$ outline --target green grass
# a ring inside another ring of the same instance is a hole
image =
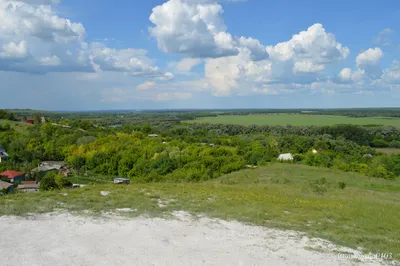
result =
[[[194,214],[200,213],[209,216],[228,220],[232,219],[257,225],[302,231],[311,236],[324,238],[338,244],[354,248],[363,247],[365,252],[382,253],[393,253],[394,258],[400,259],[400,180],[393,181],[369,178],[358,174],[291,164],[271,164],[270,166],[240,171],[203,183],[176,184],[172,183],[161,183],[121,185],[105,184],[90,185],[81,189],[25,194],[10,195],[0,198],[0,215],[23,215],[29,213],[42,213],[63,210],[78,212],[90,210],[96,213],[114,211],[118,208],[132,208],[138,211],[124,214],[130,216],[145,214],[153,216],[167,215],[174,210],[185,210]],[[322,178],[326,178],[326,184],[322,185],[327,191],[323,195],[315,192],[315,182]],[[170,201],[166,208],[160,208],[157,204],[157,200]],[[101,196],[99,191],[110,191],[109,196]],[[339,188],[339,182],[344,182],[347,186],[343,189]]]
[[[185,122],[192,123],[201,123],[224,124],[235,124],[248,126],[251,125],[282,125],[305,126],[314,125],[319,126],[341,124],[370,125],[380,125],[400,127],[400,118],[371,117],[361,118],[355,118],[342,116],[320,115],[307,115],[285,114],[275,115],[226,115],[215,117],[207,117]]]
[[[7,124],[8,124],[15,130],[20,133],[26,133],[26,132],[28,128],[34,126],[26,123],[12,121],[0,119],[0,125],[3,126]]]
[[[395,155],[400,154],[400,149],[398,148],[377,148],[379,149],[375,149],[379,152],[380,152],[390,155]]]

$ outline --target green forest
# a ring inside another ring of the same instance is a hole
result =
[[[376,178],[393,179],[400,175],[400,156],[379,153],[373,148],[389,147],[400,148],[400,130],[394,127],[366,127],[353,125],[317,126],[256,126],[189,124],[174,120],[169,116],[144,114],[139,124],[130,123],[116,127],[100,126],[92,120],[81,117],[53,120],[59,124],[51,123],[51,119],[43,124],[37,124],[21,132],[6,124],[0,127],[0,145],[4,147],[10,156],[9,160],[0,165],[0,171],[7,169],[21,170],[28,173],[42,161],[66,161],[71,168],[79,172],[83,170],[112,178],[118,176],[129,178],[134,182],[153,182],[168,181],[191,182],[209,180],[250,166],[262,166],[277,160],[280,153],[292,153],[294,159],[291,163],[337,169],[348,172],[356,172]],[[7,117],[8,113],[3,111],[3,116]],[[149,138],[148,134],[158,134]],[[62,124],[71,127],[65,129]],[[40,177],[28,176],[33,179]],[[313,153],[313,148],[319,152]]]

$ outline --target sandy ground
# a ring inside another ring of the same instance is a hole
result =
[[[351,252],[360,255],[358,251],[339,247],[320,239],[310,239],[298,232],[284,231],[207,218],[194,219],[183,212],[176,212],[174,219],[167,220],[163,219],[137,218],[131,219],[108,215],[100,218],[94,218],[61,214],[34,215],[26,217],[0,217],[1,232],[0,251],[0,265],[7,265],[159,265],[308,265],[356,265],[353,260],[339,258],[336,252]],[[380,260],[362,259],[361,265],[380,265]]]

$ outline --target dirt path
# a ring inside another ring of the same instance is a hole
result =
[[[23,218],[19,217],[0,217],[0,222],[2,229],[0,245],[0,265],[147,265],[308,265],[354,265],[354,261],[339,258],[335,251],[361,253],[345,248],[340,248],[325,241],[317,239],[310,239],[296,232],[290,232],[245,225],[237,222],[229,222],[207,218],[193,219],[184,212],[177,212],[174,219],[168,220],[162,219],[138,218],[132,219],[111,217],[99,218],[78,217],[68,214],[58,214],[36,215]],[[380,261],[363,260],[362,265],[380,265]]]

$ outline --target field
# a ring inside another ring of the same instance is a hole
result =
[[[398,148],[377,148],[379,149],[375,149],[379,152],[380,152],[390,155],[395,155],[400,154],[400,149]]]
[[[285,114],[279,114],[275,115],[228,115],[224,116],[200,118],[190,121],[186,121],[189,123],[201,123],[224,124],[237,124],[246,126],[255,125],[282,125],[305,126],[314,125],[319,126],[341,124],[368,125],[380,125],[400,127],[400,118],[371,117],[359,118],[355,118],[342,116],[320,115],[307,115]]]
[[[27,128],[31,127],[32,125],[25,123],[17,122],[6,120],[4,120],[0,119],[0,126],[5,126],[3,125],[9,124],[11,127],[12,128],[18,132],[22,133],[26,132]]]
[[[113,212],[119,208],[132,208],[138,211],[121,214],[131,217],[145,214],[149,216],[170,216],[172,211],[183,210],[193,214],[204,214],[212,218],[219,218],[227,220],[234,220],[274,228],[298,230],[311,236],[326,239],[338,244],[354,248],[362,247],[364,252],[377,252],[393,253],[394,258],[400,259],[400,216],[400,204],[398,200],[400,196],[400,180],[391,181],[370,178],[357,174],[293,164],[272,164],[263,168],[245,170],[227,175],[214,180],[202,183],[159,183],[122,185],[104,184],[91,185],[80,189],[11,195],[0,198],[0,215],[24,215],[30,213],[45,213],[63,210],[78,213],[89,210],[94,213]],[[106,196],[101,196],[102,191],[110,193]]]

